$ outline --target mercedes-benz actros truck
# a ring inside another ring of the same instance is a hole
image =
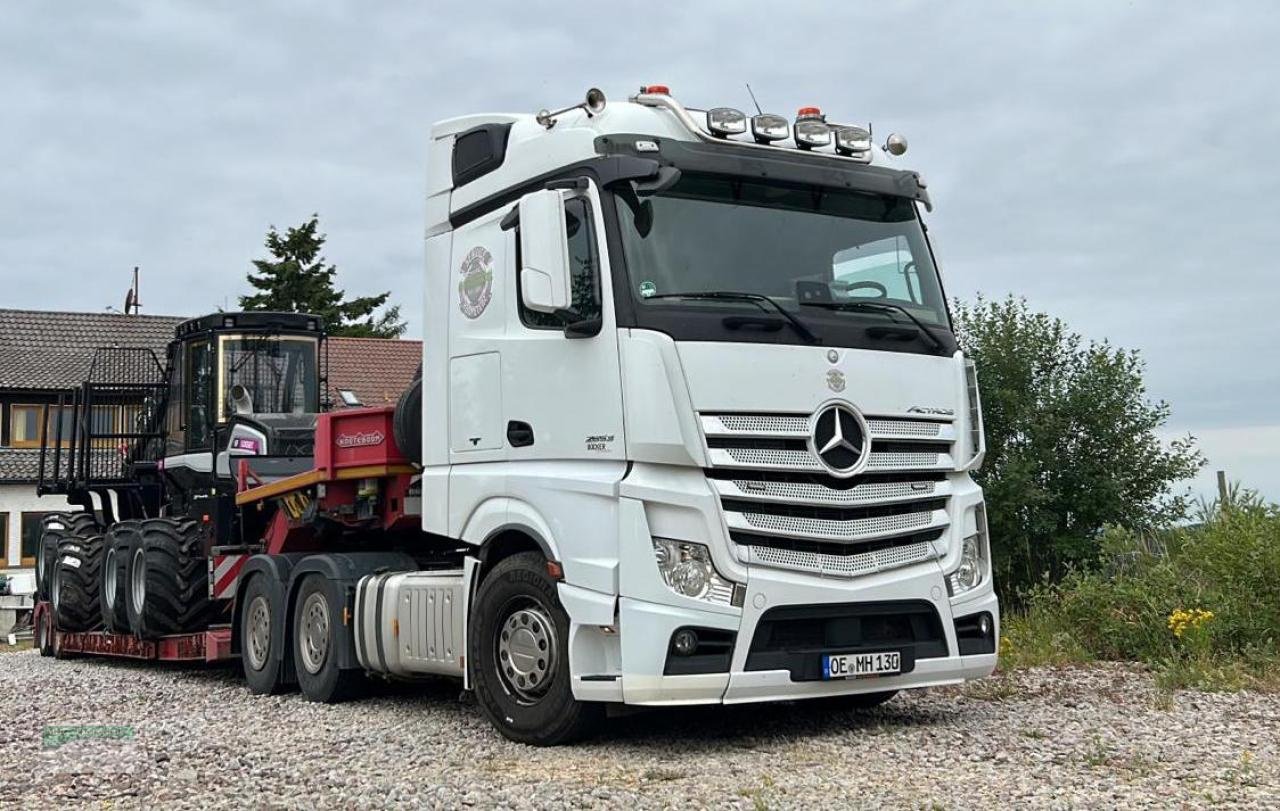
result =
[[[982,494],[970,476],[984,458],[982,416],[975,370],[958,347],[921,211],[932,205],[922,176],[897,165],[907,143],[896,134],[876,146],[869,126],[837,123],[812,106],[794,116],[684,107],[664,86],[648,86],[621,104],[592,89],[580,105],[534,114],[481,114],[443,121],[431,130],[426,201],[423,372],[394,408],[323,410],[323,325],[311,316],[223,313],[186,323],[149,380],[88,380],[68,406],[83,416],[73,438],[47,438],[41,489],[70,495],[86,512],[47,521],[36,628],[44,652],[197,660],[239,657],[251,690],[299,689],[314,701],[346,699],[369,677],[458,676],[503,735],[546,745],[581,738],[610,708],[822,699],[870,707],[901,691],[983,677],[995,669],[999,622]],[[104,402],[130,412],[130,430],[98,428]]]

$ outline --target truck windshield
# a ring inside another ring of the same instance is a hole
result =
[[[705,300],[672,298],[673,294],[725,291],[766,295],[804,319],[870,321],[883,322],[892,308],[840,307],[843,301],[881,302],[908,310],[922,324],[950,328],[943,295],[914,205],[908,199],[817,187],[787,185],[715,176],[686,174],[672,188],[647,198],[622,197],[618,206],[627,268],[638,312],[683,302],[706,304]],[[720,306],[745,306],[723,302]]]
[[[245,335],[241,336],[224,336],[220,339],[223,401],[220,405],[219,417],[224,418],[230,411],[226,399],[232,386],[238,383],[245,386],[251,398],[254,413],[314,413],[319,411],[319,396],[317,352],[318,344],[316,339]]]

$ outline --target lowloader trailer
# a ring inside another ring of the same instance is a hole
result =
[[[394,407],[325,410],[325,327],[316,316],[290,313],[217,313],[181,324],[163,361],[146,350],[101,349],[85,382],[62,404],[73,416],[42,440],[40,492],[62,494],[80,509],[47,518],[38,558],[40,651],[204,661],[238,658],[250,689],[261,694],[295,688],[317,702],[352,698],[367,678],[457,677],[504,736],[542,746],[582,738],[611,708],[818,699],[871,707],[900,691],[984,677],[995,668],[999,623],[983,497],[971,476],[985,453],[975,368],[959,349],[921,212],[932,206],[922,177],[897,165],[907,143],[895,134],[876,147],[869,127],[833,122],[812,106],[793,117],[685,107],[663,86],[649,85],[621,104],[592,89],[583,103],[552,112],[474,115],[438,123],[431,132],[426,210],[425,335],[422,371]]]

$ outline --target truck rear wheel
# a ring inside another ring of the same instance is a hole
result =
[[[131,547],[126,566],[126,604],[130,628],[140,638],[154,638],[165,635],[198,631],[206,628],[213,610],[208,594],[207,565],[199,524],[191,520],[161,518],[142,521],[140,531]]]
[[[281,598],[278,591],[263,573],[251,575],[242,593],[243,607],[240,619],[239,637],[242,667],[246,682],[253,693],[268,695],[281,692],[284,686],[280,673],[278,653],[283,642],[277,629]]]
[[[342,622],[342,603],[332,583],[320,574],[309,574],[304,577],[297,593],[293,614],[292,652],[298,684],[304,696],[313,701],[333,704],[355,696],[364,678],[360,671],[339,668],[340,648],[345,627]]]
[[[140,535],[141,521],[129,520],[116,523],[107,530],[103,540],[103,554],[101,570],[102,579],[100,589],[100,610],[104,628],[110,632],[128,633],[130,629],[126,600],[128,582],[126,578],[128,558],[135,542]]]
[[[101,535],[82,537],[62,532],[56,545],[57,555],[52,572],[51,603],[58,627],[68,631],[91,631],[101,627],[99,596],[103,542]]]
[[[472,668],[472,684],[481,710],[505,737],[518,742],[539,745],[556,745],[579,740],[590,733],[604,713],[601,705],[576,701],[572,694],[568,652],[569,619],[559,601],[555,581],[547,572],[545,559],[537,552],[516,554],[499,562],[480,584],[470,626],[468,659]]]

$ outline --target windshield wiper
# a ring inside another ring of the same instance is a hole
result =
[[[764,302],[772,306],[775,311],[789,322],[796,332],[809,343],[818,343],[819,339],[805,324],[784,308],[778,301],[767,295],[744,292],[720,291],[706,291],[704,292],[672,293],[658,294],[647,296],[645,300],[668,298],[702,300],[744,301],[758,303]]]
[[[846,301],[800,301],[801,306],[816,306],[834,310],[868,309],[880,312],[896,311],[906,315],[937,350],[945,350],[945,345],[919,319],[906,308],[896,304],[878,301],[844,300]]]

